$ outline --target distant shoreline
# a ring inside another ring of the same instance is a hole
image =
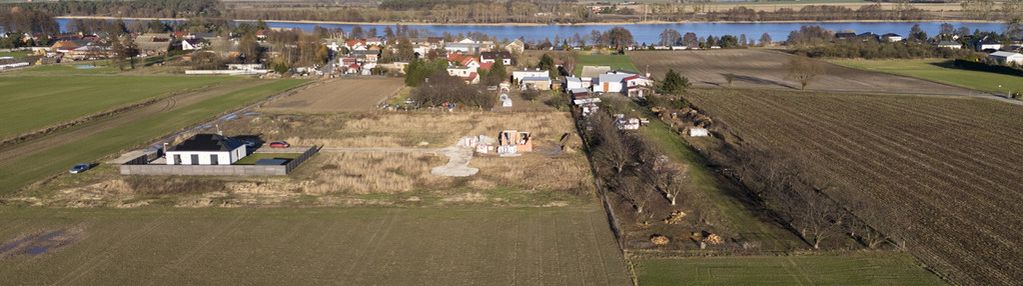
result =
[[[1003,21],[981,20],[954,20],[950,19],[942,20],[830,20],[822,21],[800,20],[768,21],[687,21],[674,22],[666,21],[606,22],[562,23],[545,24],[541,23],[433,23],[411,22],[396,22],[392,21],[374,22],[332,21],[308,20],[264,20],[266,22],[300,24],[356,25],[394,25],[417,26],[587,26],[610,25],[637,25],[660,24],[718,23],[725,24],[764,24],[787,23],[909,23],[950,22],[973,23],[999,23]],[[187,18],[158,18],[136,17],[90,16],[58,16],[57,19],[105,19],[112,20],[116,19],[150,21],[154,20],[163,21],[187,21]],[[237,22],[256,22],[260,19],[233,19]]]

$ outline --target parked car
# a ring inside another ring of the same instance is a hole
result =
[[[276,142],[272,142],[268,145],[272,148],[286,148],[290,147],[290,144],[284,141],[274,141]]]
[[[92,165],[84,163],[80,163],[73,166],[73,167],[69,169],[69,173],[74,174],[76,174],[84,172],[90,169]]]

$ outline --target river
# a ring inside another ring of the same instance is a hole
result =
[[[852,31],[858,33],[871,32],[879,34],[894,33],[907,36],[914,24],[920,24],[921,28],[930,35],[936,35],[942,23],[950,23],[957,28],[963,26],[975,30],[1003,32],[1006,24],[990,22],[803,22],[763,23],[722,23],[692,22],[690,23],[619,24],[544,25],[472,25],[468,24],[452,25],[409,25],[432,36],[440,36],[446,32],[455,35],[461,33],[478,32],[487,34],[500,39],[511,39],[522,38],[528,41],[541,41],[547,38],[553,40],[557,37],[570,39],[577,33],[582,36],[589,35],[592,30],[604,31],[616,26],[624,27],[630,30],[637,43],[655,43],[659,41],[659,35],[665,28],[673,28],[681,33],[694,32],[700,37],[745,34],[750,40],[758,40],[763,33],[768,33],[775,42],[785,40],[790,32],[806,25],[818,25],[833,31]],[[340,28],[347,32],[352,30],[353,24],[303,23],[266,21],[269,27],[276,28],[299,28],[310,32],[316,25],[326,28]],[[371,28],[376,28],[382,36],[385,24],[359,24],[366,32]],[[57,19],[62,31],[66,29],[70,19]]]

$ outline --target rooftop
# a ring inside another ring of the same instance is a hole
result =
[[[242,141],[232,138],[226,137],[216,134],[198,134],[181,143],[168,149],[167,151],[232,151],[244,145]]]

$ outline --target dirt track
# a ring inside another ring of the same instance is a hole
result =
[[[754,49],[734,49],[728,50],[683,51],[640,51],[631,53],[630,56],[636,67],[643,71],[649,70],[652,75],[661,78],[671,68],[682,73],[696,86],[728,87],[724,74],[733,73],[735,78],[731,86],[745,88],[763,88],[799,90],[798,82],[786,79],[788,73],[785,66],[791,56],[780,52]],[[852,69],[824,62],[825,71],[807,86],[808,90],[847,92],[971,96],[987,96],[987,93],[908,77]]]
[[[400,78],[368,77],[366,78],[345,78],[329,80],[307,88],[293,95],[278,99],[264,106],[262,110],[293,112],[324,113],[337,112],[353,112],[374,110],[382,101],[398,92],[405,85]]]
[[[134,121],[150,116],[175,110],[208,99],[235,91],[265,83],[261,81],[236,81],[220,84],[198,92],[191,92],[173,96],[160,100],[155,103],[136,109],[123,112],[86,123],[76,127],[62,130],[6,147],[0,151],[0,165],[9,164],[20,159],[66,144],[72,143],[107,130],[117,128]]]

